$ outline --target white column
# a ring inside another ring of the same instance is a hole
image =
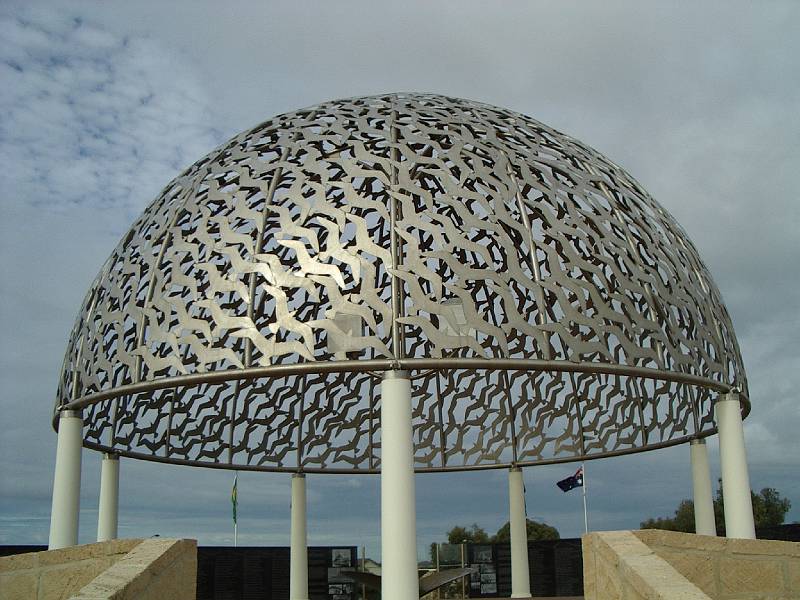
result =
[[[381,534],[382,558],[382,600],[419,600],[419,591],[417,568],[414,461],[412,421],[411,387],[407,371],[389,371],[384,374],[381,391]]]
[[[81,466],[82,436],[82,419],[80,411],[62,411],[59,416],[58,425],[57,452],[54,479],[49,540],[48,549],[56,549],[76,545],[78,540]]]
[[[719,435],[719,444],[726,532],[726,537],[737,538],[755,539],[755,534],[749,478],[747,465],[739,398],[738,394],[730,393],[720,397],[715,406],[717,424]]]
[[[512,467],[509,471],[509,494],[511,565],[511,598],[531,598],[530,585],[527,534],[527,523],[525,507],[524,485],[522,469],[518,467]]]
[[[290,556],[290,591],[289,596],[290,600],[308,600],[308,569],[306,495],[306,482],[304,473],[297,473],[292,475],[291,486],[291,533]]]
[[[716,531],[711,480],[708,459],[707,447],[704,439],[692,439],[690,443],[690,451],[693,485],[693,496],[695,527],[696,533],[701,535],[716,536]]]
[[[118,535],[119,476],[119,455],[111,453],[104,453],[101,465],[101,474],[97,537],[98,542],[116,539]]]

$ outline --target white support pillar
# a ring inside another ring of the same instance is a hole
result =
[[[63,411],[59,414],[58,427],[57,450],[52,500],[51,518],[48,549],[56,549],[76,545],[78,540],[80,490],[82,438],[82,419],[80,411]]]
[[[719,435],[720,461],[721,467],[726,536],[732,538],[755,539],[755,532],[749,479],[744,440],[740,403],[738,394],[732,392],[719,398],[715,406],[717,424]]]
[[[382,600],[419,600],[417,565],[414,462],[411,391],[410,379],[407,372],[396,370],[385,372],[381,390],[381,510],[382,582]]]
[[[530,585],[527,534],[527,520],[526,516],[523,475],[521,467],[511,467],[509,471],[509,494],[511,565],[511,598],[531,598]]]
[[[707,447],[704,439],[692,439],[690,443],[690,451],[693,485],[693,496],[695,527],[696,533],[700,535],[716,536],[716,530],[711,481],[708,459]]]
[[[289,596],[290,600],[308,600],[308,567],[306,497],[306,482],[304,473],[296,473],[292,475],[291,486],[291,531],[290,554],[290,587]]]
[[[101,542],[118,538],[119,477],[119,455],[112,453],[104,453],[101,465],[101,474],[98,518],[97,541]]]

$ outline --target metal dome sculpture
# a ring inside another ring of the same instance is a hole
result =
[[[56,409],[84,409],[84,446],[135,458],[243,470],[370,473],[381,470],[380,372],[406,370],[412,379],[414,459],[416,471],[489,468],[571,461],[669,446],[715,433],[711,397],[738,387],[748,407],[746,381],[732,325],[715,284],[682,228],[628,173],[591,148],[522,114],[475,102],[429,94],[394,94],[333,101],[273,118],[234,138],[172,180],[123,238],[90,288],[69,341]]]

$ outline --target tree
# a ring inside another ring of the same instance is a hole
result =
[[[773,527],[783,524],[785,516],[791,507],[791,503],[787,498],[782,498],[779,492],[774,488],[763,488],[758,495],[752,494],[754,517],[757,527]]]
[[[537,522],[526,518],[527,540],[553,540],[560,539],[560,535],[557,529],[544,523]],[[506,522],[490,540],[494,543],[510,542],[510,523]]]
[[[489,543],[490,541],[489,537],[485,530],[475,523],[471,527],[467,528],[459,526],[453,527],[447,534],[448,543],[453,544],[458,544],[463,542],[472,543]]]
[[[693,501],[684,498],[679,505],[673,518],[651,518],[639,524],[642,529],[659,529],[672,531],[689,532],[694,532],[694,508]]]
[[[460,544],[464,542],[471,543],[490,543],[490,538],[484,529],[475,523],[471,527],[455,526],[450,529],[446,534],[448,544]],[[430,553],[431,561],[435,563],[436,557],[436,542],[430,544]]]
[[[454,526],[446,534],[448,544],[460,544],[464,542],[472,544],[505,543],[510,542],[510,525],[508,521],[491,538],[483,528],[474,523],[471,527]],[[560,539],[560,535],[557,529],[549,525],[527,519],[527,540],[545,540]],[[431,543],[430,548],[431,562],[435,561],[436,553],[436,543]]]
[[[751,498],[753,509],[755,528],[778,526],[783,523],[786,514],[792,505],[788,499],[782,497],[779,491],[774,488],[764,488],[757,494],[751,490]],[[685,499],[679,505],[673,518],[650,518],[640,524],[642,529],[652,528],[693,533],[695,529],[694,524],[694,506],[691,500]],[[717,535],[725,536],[724,505],[721,480],[719,480],[716,495],[713,502]]]

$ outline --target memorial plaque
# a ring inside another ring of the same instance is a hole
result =
[[[198,547],[197,600],[289,600],[289,547],[242,547],[238,548]],[[331,563],[354,565],[356,558],[356,547],[309,547],[309,600],[355,600],[356,588],[352,581],[339,573],[344,567],[340,566],[334,567]]]
[[[580,540],[563,540],[555,545],[555,595],[561,596],[578,595],[583,594],[582,550]]]

